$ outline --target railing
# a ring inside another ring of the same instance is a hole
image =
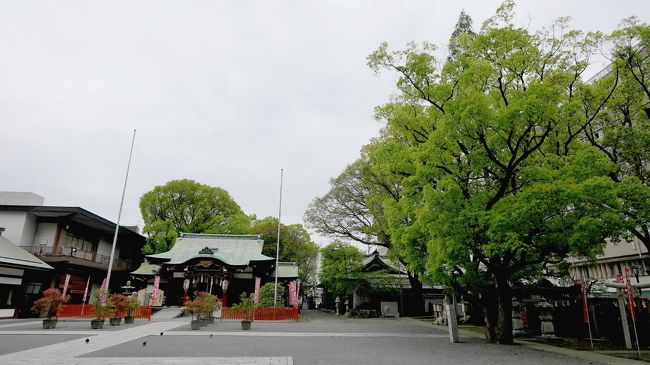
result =
[[[87,318],[89,319],[96,318],[94,306],[89,304],[67,304],[61,306],[56,316],[57,319],[64,318]],[[152,308],[149,306],[140,306],[131,313],[132,317],[150,320],[152,313]],[[119,312],[116,317],[122,318],[126,317],[126,312]],[[110,315],[106,317],[113,317]]]
[[[281,308],[265,307],[263,308],[256,308],[253,316],[253,320],[293,320],[298,321],[298,308]],[[230,307],[221,307],[221,320],[242,320],[246,319],[245,312],[239,309],[234,309]]]
[[[47,262],[47,257],[70,257],[92,262],[99,263],[108,266],[110,260],[110,256],[99,254],[92,252],[82,251],[69,247],[57,247],[40,245],[42,246],[19,246],[37,257],[43,257]],[[116,270],[129,270],[129,263],[125,260],[115,258],[113,266]]]

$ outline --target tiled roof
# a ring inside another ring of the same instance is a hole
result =
[[[143,262],[136,270],[130,273],[131,275],[138,276],[151,276],[158,275],[160,272],[161,267],[159,265],[151,264],[147,262]]]
[[[262,254],[263,244],[263,240],[258,235],[235,235],[213,234],[181,234],[172,248],[168,252],[145,256],[151,261],[156,263],[177,264],[182,264],[194,258],[213,258],[219,260],[228,265],[235,266],[247,266],[252,261],[266,261],[275,259]]]
[[[276,273],[276,271],[279,273],[278,278],[297,278],[298,276],[298,267],[296,263],[292,262],[279,262],[278,265],[278,270],[277,270],[272,273],[271,277],[275,277]]]

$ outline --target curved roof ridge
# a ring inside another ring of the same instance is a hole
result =
[[[189,233],[179,232],[179,239],[185,238],[206,239],[222,238],[220,239],[247,240],[257,240],[261,239],[261,235],[246,235],[242,234],[238,235],[232,234],[220,234],[198,233]]]

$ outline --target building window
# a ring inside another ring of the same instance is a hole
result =
[[[16,286],[0,284],[0,309],[5,309],[14,307],[13,306],[13,293]]]
[[[95,252],[95,246],[93,242],[85,239],[77,235],[70,233],[66,233],[66,240],[64,246],[68,248],[75,248],[79,251],[88,252]]]
[[[40,293],[41,285],[40,283],[28,283],[24,285],[24,293],[27,294],[34,294],[38,295]]]

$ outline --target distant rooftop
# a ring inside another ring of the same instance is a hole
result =
[[[44,204],[45,198],[37,194],[30,192],[22,192],[4,191],[0,191],[0,205],[32,206],[41,206]]]

